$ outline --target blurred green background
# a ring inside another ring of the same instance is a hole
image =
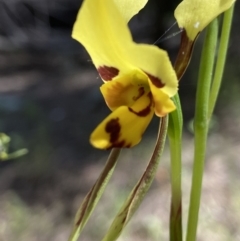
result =
[[[0,163],[0,240],[13,241],[17,240],[34,241],[67,241],[75,213],[84,196],[97,178],[103,167],[109,151],[95,150],[89,143],[89,135],[96,126],[109,112],[99,91],[101,81],[88,55],[81,45],[71,39],[71,29],[81,2],[80,0],[55,0],[51,1],[23,0],[0,0],[0,130],[11,137],[10,152],[26,147],[30,152],[25,156],[18,159]],[[202,201],[200,213],[199,240],[223,241],[230,240],[240,240],[240,113],[240,46],[239,17],[240,5],[237,2],[234,18],[227,63],[220,95],[215,112],[214,120],[209,136]],[[135,148],[123,150],[114,175],[96,211],[86,227],[81,239],[85,241],[100,240],[120,206],[144,170],[153,149],[159,119],[155,117],[144,136],[142,142]],[[170,196],[169,169],[169,152],[167,145],[154,183],[139,210],[119,240],[151,241],[158,240],[168,240],[168,223]],[[197,74],[202,42],[204,33],[202,33],[196,44],[191,64],[180,84],[180,97],[182,102],[184,118],[183,162],[184,226],[186,222],[190,186],[193,151],[193,137],[190,126],[194,113],[194,108]],[[129,23],[136,42],[154,43],[174,22],[173,12],[179,1],[149,0],[147,6]],[[167,50],[173,62],[178,51],[180,35],[160,42],[159,46]],[[169,34],[179,31],[176,25]]]

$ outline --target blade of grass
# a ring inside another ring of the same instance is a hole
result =
[[[105,166],[101,174],[94,185],[88,193],[84,199],[76,215],[73,228],[69,238],[69,241],[77,241],[82,231],[90,216],[102,195],[108,182],[111,177],[116,165],[121,149],[117,148],[115,148],[111,150],[111,151]]]
[[[182,132],[182,128],[183,124],[181,106],[178,94],[173,98],[177,109],[172,113],[170,113],[168,134],[170,147],[171,161],[171,199],[170,222],[170,241],[182,241],[182,201],[181,178],[181,152]],[[186,70],[190,62],[195,42],[197,38],[193,41],[190,40],[187,35],[185,29],[182,33],[180,46],[176,60],[174,66],[179,82],[180,81]]]
[[[192,184],[190,198],[190,204],[188,218],[187,232],[186,241],[195,241],[196,237],[198,222],[198,218],[200,203],[202,186],[202,182],[204,167],[206,148],[208,130],[209,126],[208,115],[209,95],[211,83],[216,49],[218,33],[218,23],[216,18],[212,23],[208,26],[203,48],[200,65],[199,76],[197,84],[196,104],[195,108],[194,127],[194,143],[195,147],[192,180]]]
[[[133,189],[125,202],[112,223],[107,233],[101,241],[113,241],[117,239],[141,203],[147,191],[148,191],[155,176],[159,162],[160,162],[160,158],[162,154],[165,142],[167,130],[168,122],[168,116],[164,116],[159,125],[159,131],[157,140],[154,151],[147,167],[144,173],[136,185]]]
[[[168,137],[169,141],[170,148],[171,162],[171,200],[170,223],[170,241],[182,241],[182,199],[181,180],[182,162],[181,164],[182,142],[182,129],[183,123],[181,106],[178,93],[173,99],[176,106],[176,110],[169,115]]]
[[[220,41],[215,71],[211,89],[210,93],[209,104],[208,119],[210,120],[216,103],[222,80],[227,53],[228,46],[233,15],[234,9],[234,4],[231,8],[224,13],[223,23],[222,28]]]

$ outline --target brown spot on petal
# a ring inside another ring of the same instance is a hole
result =
[[[131,143],[127,144],[126,143],[124,140],[122,141],[116,142],[111,145],[108,149],[117,148],[128,148],[132,147],[132,144]]]
[[[106,149],[119,148],[124,148],[122,147],[128,148],[132,146],[131,143],[126,143],[126,141],[125,140],[119,141],[120,136],[121,126],[119,122],[119,118],[114,118],[116,119],[112,119],[107,123],[105,128],[106,132],[110,134],[110,138],[111,146]]]
[[[119,122],[119,118],[114,118],[116,119],[110,119],[112,120],[108,121],[105,128],[106,132],[110,134],[110,142],[113,143],[117,142],[118,139],[120,134],[121,127]]]
[[[122,141],[113,143],[112,144],[108,149],[116,148],[120,148],[127,147],[125,145],[125,141]]]
[[[145,72],[151,81],[153,85],[157,87],[158,88],[162,88],[165,86],[164,82],[163,84],[160,78],[159,80],[159,78],[152,75],[146,72]]]
[[[135,114],[140,117],[146,117],[151,111],[151,110],[150,106],[147,106],[146,108],[138,112],[136,112],[131,108],[129,106],[129,111]]]
[[[134,111],[131,107],[128,107],[129,111],[135,114],[140,117],[146,117],[151,111],[151,107],[153,103],[152,102],[152,96],[149,92],[148,97],[149,97],[151,101],[150,101],[149,105],[142,110],[137,112],[138,111]]]
[[[105,66],[101,66],[97,69],[102,79],[106,81],[110,81],[111,80],[119,74],[119,70],[118,69],[114,67]]]

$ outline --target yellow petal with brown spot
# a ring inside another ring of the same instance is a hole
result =
[[[149,80],[149,84],[153,98],[155,105],[155,114],[160,117],[162,117],[176,109],[175,105],[168,95],[167,94],[163,92],[161,87],[158,87],[158,85],[150,79]]]
[[[135,70],[126,75],[115,78],[113,81],[109,81],[104,84],[100,87],[100,89],[105,100],[108,106],[112,111],[121,106],[132,106],[136,100],[137,100],[146,93],[149,92],[148,79],[146,75],[137,70]]]
[[[143,134],[150,122],[153,116],[154,112],[154,105],[151,94],[145,94],[134,103],[132,107],[123,106],[119,107],[114,111],[105,119],[101,122],[91,135],[90,140],[91,144],[95,147],[101,149],[107,149],[115,147],[130,147],[134,146],[139,143],[141,139]]]
[[[122,14],[120,7],[121,3],[117,4],[112,0],[85,0],[79,12],[73,28],[72,37],[81,43],[82,43],[90,55],[94,64],[98,70],[101,77],[104,81],[112,80],[118,76],[123,76],[136,69],[138,69],[151,75],[159,79],[160,82],[164,84],[164,88],[169,95],[172,96],[177,93],[177,87],[178,83],[176,74],[170,61],[167,52],[155,46],[147,44],[136,44],[133,40],[125,18]],[[136,2],[136,0],[129,0],[129,2]],[[129,4],[129,7],[134,6],[134,4]],[[137,12],[135,8],[133,12]],[[141,0],[141,5],[144,5]]]

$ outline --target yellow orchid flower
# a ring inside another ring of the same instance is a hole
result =
[[[187,33],[188,38],[193,41],[197,36],[212,20],[225,11],[231,7],[235,1],[236,0],[183,0],[177,7],[174,14],[180,28],[184,28]]]
[[[129,29],[127,23],[147,2],[147,0],[85,0],[79,12],[73,28],[72,37],[78,41],[86,48],[104,83],[100,89],[106,102],[112,113],[98,125],[91,135],[90,140],[91,144],[97,148],[104,149],[108,149],[114,147],[131,147],[139,143],[143,134],[152,118],[154,113],[158,116],[161,117],[174,110],[175,106],[170,97],[176,94],[178,83],[176,75],[166,52],[153,45],[141,44],[134,43]]]

